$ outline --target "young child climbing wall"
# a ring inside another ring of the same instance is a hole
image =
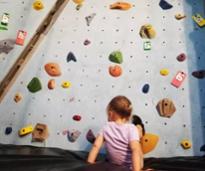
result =
[[[119,3],[113,0],[107,0],[100,2],[93,0],[87,1],[70,1],[61,14],[49,32],[42,41],[29,61],[0,104],[0,143],[27,144],[36,146],[55,147],[73,150],[84,150],[88,151],[98,131],[106,123],[105,108],[112,97],[121,94],[129,98],[133,105],[133,112],[141,117],[146,128],[146,133],[142,141],[146,147],[143,152],[148,156],[158,157],[200,155],[200,148],[204,143],[204,95],[205,91],[204,84],[205,71],[203,38],[205,34],[204,21],[204,1],[156,0],[129,0]],[[14,62],[25,47],[32,36],[35,32],[37,27],[55,2],[44,0],[34,6],[34,1],[28,1],[17,0],[12,2],[0,0],[0,15],[9,15],[9,20],[1,20],[0,41],[0,79],[2,80]],[[23,45],[16,44],[19,29],[25,32]],[[39,136],[42,131],[44,136]]]

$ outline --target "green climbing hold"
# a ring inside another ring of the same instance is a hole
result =
[[[109,56],[109,60],[115,63],[121,64],[123,61],[123,56],[121,52],[119,51],[116,51],[112,52]]]
[[[28,90],[33,93],[34,93],[41,90],[42,88],[42,86],[40,80],[36,77],[34,77],[29,83],[27,86]]]

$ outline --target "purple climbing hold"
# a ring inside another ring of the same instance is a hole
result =
[[[68,140],[71,142],[75,142],[78,138],[80,136],[81,132],[77,130],[73,130],[69,131],[68,129],[67,136]]]
[[[160,0],[159,5],[162,9],[167,10],[172,8],[173,6],[166,1],[164,0]]]
[[[67,56],[67,62],[73,61],[76,62],[77,60],[74,54],[72,53],[74,52],[69,52]]]
[[[93,144],[96,138],[92,130],[91,129],[87,132],[86,137],[86,139],[92,144]]]
[[[181,54],[177,56],[177,60],[180,62],[182,62],[186,60],[186,55],[183,53],[181,53]]]
[[[192,75],[197,78],[200,79],[201,79],[205,78],[205,70],[200,70],[192,72]]]

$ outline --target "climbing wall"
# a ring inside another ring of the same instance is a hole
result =
[[[48,34],[43,40],[35,53],[0,104],[0,143],[23,144],[38,146],[53,147],[74,150],[89,150],[92,144],[86,140],[86,133],[91,129],[95,135],[106,122],[106,106],[115,95],[126,95],[133,103],[134,113],[140,116],[145,124],[146,132],[159,136],[159,140],[155,149],[146,155],[146,157],[153,156],[157,157],[201,155],[200,148],[204,143],[205,121],[205,80],[192,76],[193,71],[205,70],[205,45],[203,41],[205,34],[205,29],[198,26],[191,17],[197,13],[204,17],[204,0],[193,1],[167,0],[173,7],[165,10],[160,7],[158,0],[127,0],[133,6],[128,10],[111,10],[109,6],[117,1],[111,0],[98,1],[94,0],[89,0],[84,2],[81,8],[77,11],[75,2],[70,1]],[[44,9],[37,11],[32,8],[33,1],[16,0],[15,2],[0,0],[0,14],[6,12],[11,14],[7,31],[0,31],[0,39],[16,39],[17,30],[22,29],[28,32],[25,43],[30,39],[38,26],[53,4],[49,0],[44,0]],[[48,125],[49,135],[45,142],[31,142],[31,134],[22,137],[18,136],[18,130],[27,125],[34,125],[41,123]],[[2,79],[22,50],[25,46],[15,45],[13,50],[6,54],[0,54],[0,78]],[[109,74],[109,67],[116,65],[108,59],[112,51],[120,51],[123,56],[123,62],[117,65],[122,68],[122,76],[114,77]],[[156,108],[158,102],[165,98],[172,100],[176,110],[170,118],[160,116]],[[58,77],[52,77],[47,74],[43,66],[50,62],[58,63],[62,74]],[[157,35],[152,39],[142,39],[139,34],[141,26],[151,24]],[[34,94],[27,90],[27,86],[33,77],[37,77],[41,81],[42,89]],[[180,86],[176,88],[171,83],[178,71],[185,73],[186,77]],[[80,135],[75,142],[68,138],[68,132],[73,130],[78,130]],[[185,150],[181,145],[182,140],[187,140],[192,144],[191,148]],[[48,89],[47,84],[50,79],[55,79],[56,87],[52,90]],[[16,93],[20,93],[23,97],[17,104],[13,99]],[[184,52],[186,58],[183,62],[179,62],[176,58]],[[143,44],[147,41],[151,44],[151,50],[144,50]],[[179,21],[174,16],[179,13],[187,16]],[[12,131],[9,135],[5,135],[5,127],[12,127]],[[88,27],[85,17],[92,15],[93,17]],[[148,93],[143,93],[142,89],[145,84],[149,85]],[[74,115],[82,116],[80,121],[73,120]],[[68,59],[69,52],[73,53],[76,59]],[[62,88],[63,83],[71,85],[67,88]],[[85,45],[84,40],[88,40],[89,44]],[[160,74],[169,74],[164,76]]]

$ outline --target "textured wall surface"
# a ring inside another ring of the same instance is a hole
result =
[[[86,133],[90,128],[96,134],[106,121],[106,107],[111,98],[120,94],[124,95],[131,99],[134,109],[134,113],[139,115],[143,120],[147,132],[155,134],[160,138],[156,149],[145,156],[177,156],[200,155],[200,147],[204,144],[205,136],[205,104],[204,100],[205,94],[205,79],[200,80],[192,76],[193,71],[205,68],[205,46],[204,42],[205,29],[197,26],[192,19],[192,14],[199,13],[204,17],[204,0],[195,1],[189,0],[166,0],[174,7],[168,10],[162,10],[159,6],[159,0],[128,0],[134,6],[128,11],[109,10],[109,5],[116,1],[110,0],[99,1],[93,0],[87,0],[78,12],[75,8],[75,4],[71,1],[64,10],[27,65],[0,105],[0,143],[25,144],[50,147],[56,147],[74,150],[89,150],[90,144],[86,139]],[[0,0],[0,15],[7,11],[11,16],[8,31],[0,31],[0,40],[11,38],[15,39],[17,30],[22,29],[28,32],[27,42],[34,32],[55,1],[44,0],[45,8],[41,11],[32,10],[32,1],[25,1],[19,0],[11,1]],[[31,134],[20,138],[17,131],[22,127],[29,124],[35,125],[37,123],[44,123],[48,125],[50,135],[45,143],[31,143]],[[123,54],[123,63],[119,65],[124,69],[122,76],[115,78],[109,75],[108,69],[113,63],[108,60],[110,52],[120,50]],[[16,45],[14,49],[8,55],[0,54],[0,78],[2,79],[23,48]],[[62,73],[60,77],[55,78],[57,86],[54,90],[48,90],[47,83],[51,77],[44,71],[44,65],[49,62],[57,62],[61,67]],[[156,109],[157,102],[164,98],[172,98],[177,110],[171,118],[160,117]],[[143,46],[144,39],[139,36],[140,27],[147,23],[152,24],[156,31],[156,37],[150,40],[153,48],[149,51],[144,51]],[[34,94],[29,92],[26,87],[29,82],[34,77],[38,77],[41,81],[43,86],[42,90]],[[180,88],[176,88],[169,84],[178,71],[183,71],[188,75]],[[82,133],[75,143],[69,142],[66,136],[61,133],[68,129],[77,129]],[[191,149],[184,150],[179,143],[184,139],[189,139],[193,145]],[[67,54],[71,51],[76,55],[77,62],[70,61],[69,64],[66,60]],[[23,95],[23,99],[18,103],[13,102],[13,97],[18,91]],[[97,13],[89,26],[86,25],[85,17],[93,13]],[[181,53],[185,53],[188,58],[183,62],[177,62],[176,57]],[[142,93],[142,88],[145,83],[150,84],[150,91],[146,94]],[[63,81],[70,81],[72,86],[68,89],[63,89],[61,85]],[[160,75],[160,69],[167,68],[170,72],[168,76],[164,77]],[[178,20],[174,17],[176,13],[186,14],[186,19]],[[5,135],[4,131],[7,126],[12,126],[13,132],[9,135]],[[82,115],[82,120],[78,122],[71,118],[76,114]],[[85,47],[83,43],[85,39],[89,39],[92,43]]]

